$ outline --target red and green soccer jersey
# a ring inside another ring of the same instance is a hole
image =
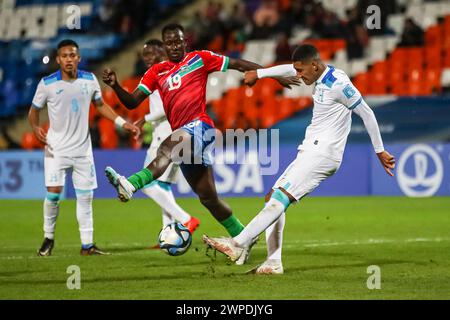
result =
[[[209,51],[194,51],[186,54],[182,61],[177,63],[166,61],[153,65],[145,74],[142,78],[138,87],[142,91],[149,96],[153,91],[158,90],[162,99],[167,118],[173,130],[177,129],[190,122],[197,119],[214,126],[213,122],[206,112],[206,86],[209,73],[217,71],[226,71],[229,63],[229,58]]]

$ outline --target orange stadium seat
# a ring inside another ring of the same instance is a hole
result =
[[[360,92],[363,95],[368,93],[369,83],[369,77],[368,73],[360,73],[354,77],[354,81],[353,82],[356,87]]]
[[[447,68],[449,68],[450,66],[450,47],[448,48],[446,48],[444,52],[443,66]]]
[[[428,28],[425,33],[425,42],[426,46],[437,46],[441,44],[441,41],[443,30],[440,25],[436,25]]]
[[[100,136],[100,147],[103,149],[114,149],[118,147],[118,138],[117,134],[115,130],[115,126],[113,122],[105,118],[101,118],[98,123],[98,125]]]
[[[435,45],[433,46],[429,46],[425,47],[425,61],[428,68],[441,68],[442,66],[442,47],[439,45]]]
[[[277,113],[279,112],[278,107],[278,103],[274,95],[271,97],[267,97],[263,102],[262,110],[261,115],[261,123],[263,128],[267,128],[273,126],[271,125],[275,124],[278,119]]]
[[[129,78],[122,81],[122,87],[129,92],[133,92],[136,88],[138,85],[140,81],[140,78]]]
[[[406,52],[406,59],[407,71],[410,72],[414,70],[421,69],[419,70],[423,69],[424,59],[424,51],[422,47],[415,47],[413,48],[408,48]]]
[[[431,93],[440,92],[441,90],[441,84],[440,80],[441,76],[441,68],[429,68],[424,72],[426,73],[425,78],[425,86],[427,86],[427,90],[431,95]]]
[[[119,100],[113,90],[109,88],[106,88],[102,90],[102,95],[104,102],[113,108],[115,108],[120,103]]]
[[[293,114],[294,110],[293,101],[291,98],[281,97],[278,102],[278,120],[282,120],[287,118],[289,117]]]
[[[369,85],[369,89],[368,89],[370,94],[386,94],[387,92],[388,85],[387,76],[387,62],[382,61],[384,62],[379,62],[375,63],[372,69],[369,73],[370,80]]]

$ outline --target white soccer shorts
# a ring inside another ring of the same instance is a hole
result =
[[[155,126],[152,135],[152,143],[147,151],[146,158],[144,162],[144,167],[146,167],[156,158],[158,149],[160,145],[172,132],[170,125],[168,121],[164,121]],[[173,184],[177,182],[179,175],[179,167],[176,163],[171,163],[166,170],[157,180],[164,182]]]
[[[64,186],[65,184],[66,174],[67,170],[72,169],[72,177],[74,188],[81,190],[93,190],[97,188],[97,183],[96,174],[93,156],[79,157],[65,157],[53,156],[51,157],[45,157],[44,162],[45,181],[46,187],[51,187]]]
[[[287,168],[274,185],[272,189],[283,188],[298,201],[305,196],[313,191],[322,181],[331,176],[340,168],[340,161],[337,161],[324,156],[314,151],[307,151],[301,150],[298,153],[296,158]]]

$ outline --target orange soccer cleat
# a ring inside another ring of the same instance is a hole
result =
[[[188,222],[184,223],[184,226],[189,230],[191,234],[197,229],[200,224],[200,220],[192,216],[190,220]]]

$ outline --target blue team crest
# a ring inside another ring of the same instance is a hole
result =
[[[344,95],[349,99],[354,96],[354,95],[356,92],[354,88],[349,84],[348,84],[344,87],[343,91]]]

